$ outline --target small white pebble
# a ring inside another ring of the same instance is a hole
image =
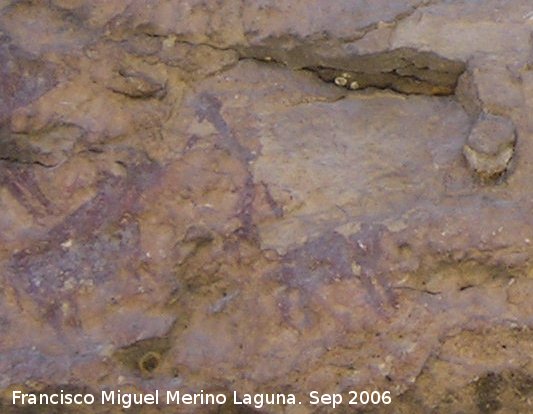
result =
[[[345,86],[347,83],[347,79],[345,77],[341,76],[337,77],[336,77],[334,81],[336,85],[341,86]]]

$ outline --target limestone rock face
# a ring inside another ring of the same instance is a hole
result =
[[[515,150],[516,138],[514,125],[510,119],[483,113],[477,120],[473,128],[463,149],[463,152],[471,168],[481,179],[488,180],[501,177],[509,168]]]
[[[48,412],[40,408],[12,404],[12,391],[101,393],[101,389],[141,393],[174,391],[228,394],[293,393],[302,405],[145,405],[132,408],[140,413],[314,413],[341,412],[394,413],[463,413],[529,412],[533,391],[533,266],[532,164],[533,150],[533,6],[529,0],[443,1],[407,0],[220,1],[60,0],[37,2],[3,0],[0,4],[0,407],[2,413]],[[390,391],[392,404],[347,406],[350,390]],[[121,405],[47,407],[51,413],[120,413]],[[346,394],[341,408],[309,404],[309,391]]]

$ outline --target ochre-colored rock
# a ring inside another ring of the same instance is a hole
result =
[[[98,393],[103,390],[144,393],[174,391],[246,395],[250,393],[293,393],[302,405],[142,405],[131,412],[164,413],[527,413],[533,396],[532,328],[533,178],[533,71],[532,53],[533,7],[530,0],[453,1],[244,1],[68,0],[41,2],[0,0],[0,412],[9,413],[49,412],[42,407],[12,405],[12,391]],[[349,390],[390,391],[392,404],[347,406]],[[121,405],[48,407],[52,413],[120,413]],[[336,408],[309,404],[310,391],[345,394],[345,404]]]

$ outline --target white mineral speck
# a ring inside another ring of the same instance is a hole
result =
[[[334,81],[336,85],[341,86],[345,86],[347,83],[347,79],[345,77],[339,76],[340,77],[336,77]]]
[[[69,248],[71,247],[73,243],[72,239],[68,239],[68,240],[62,243],[61,242],[61,247],[65,249]]]

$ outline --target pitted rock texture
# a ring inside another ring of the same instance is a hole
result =
[[[174,390],[231,393],[275,392],[294,393],[304,403],[310,390],[333,393],[367,389],[391,390],[391,406],[341,407],[334,412],[411,413],[529,413],[532,381],[533,203],[530,190],[533,173],[533,70],[533,6],[529,0],[445,1],[221,1],[59,0],[40,2],[0,0],[0,281],[0,406],[2,413],[44,412],[39,407],[12,406],[11,391],[51,392],[61,389],[97,393],[104,388],[143,392]],[[330,408],[306,405],[265,407],[147,406],[133,408],[140,413],[328,413]],[[56,412],[119,413],[121,406],[58,407]]]

